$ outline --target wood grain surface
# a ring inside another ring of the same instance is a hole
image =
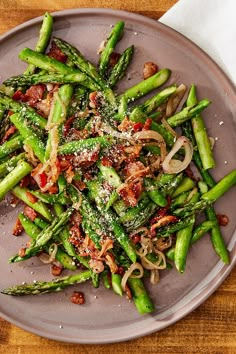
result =
[[[234,269],[229,276],[216,292],[203,304],[197,309],[180,321],[168,328],[154,334],[128,342],[105,345],[78,345],[62,343],[45,339],[27,332],[13,325],[0,318],[0,353],[15,354],[39,354],[46,353],[50,354],[79,353],[109,354],[124,353],[215,353],[219,354],[236,353],[236,269]],[[115,8],[134,12],[148,16],[155,19],[159,18],[178,1],[176,0],[118,0],[114,1],[108,0],[94,0],[93,2],[85,0],[0,0],[0,35],[19,24],[25,21],[44,14],[45,11],[57,11],[68,8],[84,8],[88,7]]]

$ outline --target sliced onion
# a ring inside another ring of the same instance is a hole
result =
[[[184,95],[186,91],[186,86],[183,84],[181,84],[176,90],[169,98],[167,103],[166,112],[166,117],[169,117],[174,114]]]
[[[150,282],[152,285],[156,285],[159,281],[160,277],[159,276],[159,271],[156,269],[152,269],[150,275]]]
[[[162,136],[162,135],[155,131],[151,130],[143,130],[143,131],[135,133],[133,136],[134,139],[142,140],[143,139],[156,140],[161,151],[161,161],[163,161],[167,154],[166,148],[166,144],[164,139]]]
[[[142,278],[144,273],[142,265],[140,263],[136,262],[137,263],[133,263],[128,270],[127,270],[122,278],[121,282],[121,286],[123,290],[124,292],[125,290],[126,284],[129,277],[136,278]],[[139,270],[140,273],[137,275],[132,275],[132,274],[135,270]]]
[[[189,139],[184,136],[180,136],[177,140],[169,153],[165,158],[162,164],[163,171],[166,173],[171,174],[176,174],[184,170],[190,163],[192,159],[193,152],[193,148],[192,144],[189,140]],[[185,156],[183,161],[174,159],[171,158],[183,147],[185,151]]]
[[[38,258],[39,258],[42,263],[46,264],[53,263],[51,262],[55,261],[56,253],[57,255],[58,248],[57,244],[53,243],[53,245],[52,243],[49,249],[49,254],[44,253],[40,254]]]
[[[178,138],[178,134],[176,132],[169,124],[165,117],[164,116],[161,120],[161,122],[166,129],[167,130],[174,136],[177,138]]]

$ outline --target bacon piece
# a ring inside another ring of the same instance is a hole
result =
[[[226,226],[229,222],[229,220],[228,216],[227,216],[223,214],[218,214],[217,217],[218,222],[220,226]]]
[[[37,216],[37,215],[36,211],[32,208],[28,206],[25,206],[24,209],[23,214],[24,212],[24,215],[28,217],[31,221],[34,221]]]
[[[58,276],[62,273],[63,267],[55,264],[54,263],[51,267],[51,274],[54,276]]]
[[[50,49],[47,55],[52,58],[57,60],[63,63],[66,63],[67,59],[67,57],[60,49],[55,43],[56,42],[52,42],[51,48]]]
[[[85,298],[83,292],[80,292],[74,291],[70,299],[72,303],[79,305],[83,305],[85,302]]]
[[[98,159],[99,158],[100,146],[98,143],[97,146],[92,150],[87,150],[77,154],[73,159],[73,162],[72,162],[75,167],[78,167],[87,168],[93,165]]]
[[[144,80],[145,80],[156,73],[158,70],[158,68],[156,64],[152,62],[146,62],[144,65],[143,72],[143,76]]]
[[[151,118],[147,118],[143,127],[143,130],[150,130],[151,129],[152,119]]]
[[[17,90],[13,95],[12,98],[13,100],[18,101],[26,102],[27,101],[27,97],[26,96],[21,90]]]
[[[44,93],[46,89],[45,85],[43,84],[36,84],[38,85],[33,85],[26,91],[25,95],[27,98],[27,102],[28,102],[30,106],[34,107],[37,102],[41,100],[42,100]]]
[[[82,221],[82,217],[80,213],[78,211],[74,211],[72,215],[70,220],[72,225],[75,225],[79,226],[80,225]]]
[[[151,237],[155,237],[156,235],[156,229],[167,225],[170,223],[176,223],[178,220],[179,219],[175,216],[171,215],[167,215],[158,220],[157,223],[156,223],[152,225],[150,230],[151,234]]]
[[[141,176],[137,173],[140,172],[142,176],[143,172],[141,172],[146,170],[146,168],[142,162],[140,161],[136,161],[134,162],[130,162],[124,167],[124,171],[126,178],[128,178],[134,175],[137,176]],[[144,176],[146,174],[145,172]]]
[[[75,225],[70,228],[70,235],[69,242],[73,244],[75,247],[79,247],[83,242],[84,241],[84,237],[83,237],[81,229],[76,225]]]
[[[20,187],[23,188],[28,187],[31,181],[31,179],[30,175],[25,176],[23,179],[22,179],[20,183]]]
[[[74,180],[73,183],[80,191],[84,191],[82,190],[86,189],[86,184],[82,181],[78,181]]]
[[[104,156],[101,158],[101,163],[104,167],[105,166],[111,167],[112,166],[112,162],[110,161],[108,157]]]
[[[22,248],[24,247],[20,248],[18,252],[18,256],[23,258],[24,257],[26,252],[26,248]]]
[[[74,114],[73,116],[69,117],[64,124],[63,129],[63,136],[67,136],[67,134],[68,134],[71,127],[76,117],[75,116]]]
[[[142,130],[144,126],[144,124],[140,122],[138,122],[133,125],[133,130],[134,132],[138,132]]]
[[[138,201],[139,198],[143,190],[143,187],[141,181],[137,181],[139,182],[132,182],[124,184],[118,191],[119,195],[121,196],[124,201],[126,205],[131,206],[133,207],[137,205]]]
[[[132,122],[127,116],[122,120],[121,124],[119,124],[117,128],[118,128],[119,131],[124,132],[130,131],[136,123]]]
[[[2,144],[7,141],[9,137],[17,131],[17,128],[14,126],[10,126],[10,127],[6,132],[1,142]]]
[[[112,52],[109,59],[109,65],[112,67],[114,67],[117,63],[121,55],[119,54],[121,53],[113,52]]]
[[[33,204],[37,202],[38,199],[33,194],[28,191],[26,191],[26,195],[28,200],[29,200],[29,202],[33,203]]]
[[[14,236],[18,236],[21,235],[24,230],[24,229],[18,217],[17,219],[13,229],[12,233]]]

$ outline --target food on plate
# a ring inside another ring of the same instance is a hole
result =
[[[236,183],[236,170],[231,171],[216,183],[208,170],[215,166],[211,141],[207,134],[201,112],[210,105],[209,99],[197,100],[196,86],[192,85],[189,90],[184,84],[167,85],[172,71],[168,68],[159,68],[160,63],[146,62],[140,77],[141,81],[117,96],[116,89],[120,81],[127,73],[136,48],[130,46],[120,54],[115,52],[116,43],[121,40],[124,29],[124,21],[117,22],[106,40],[99,48],[100,57],[97,68],[75,47],[60,38],[51,38],[53,28],[51,15],[46,13],[35,50],[26,47],[19,54],[19,58],[29,64],[24,74],[6,79],[0,89],[1,144],[0,149],[0,196],[2,200],[9,191],[14,196],[14,202],[23,201],[24,205],[17,218],[13,233],[17,237],[24,231],[30,238],[29,242],[10,258],[9,262],[15,263],[37,256],[43,263],[51,265],[52,275],[58,277],[48,282],[41,281],[18,285],[2,290],[3,295],[33,295],[63,290],[67,286],[91,280],[94,287],[102,285],[120,295],[126,294],[134,303],[140,313],[154,312],[154,305],[144,285],[146,281],[156,284],[159,280],[159,272],[174,265],[180,273],[184,272],[190,247],[209,231],[213,247],[224,263],[229,264],[229,257],[219,226],[228,223],[227,216],[216,216],[213,204]],[[83,304],[86,300],[86,294],[76,291],[71,296],[72,303]],[[205,214],[205,219],[199,223],[196,217],[198,213]],[[59,277],[65,269],[72,271],[69,275]],[[190,167],[194,164],[200,174],[193,173]],[[139,99],[155,90],[154,95]]]

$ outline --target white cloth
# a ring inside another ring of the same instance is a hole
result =
[[[179,0],[166,14],[159,19],[159,21],[176,30],[190,39],[200,47],[213,58],[217,64],[221,67],[235,85],[236,83],[236,0]]]

